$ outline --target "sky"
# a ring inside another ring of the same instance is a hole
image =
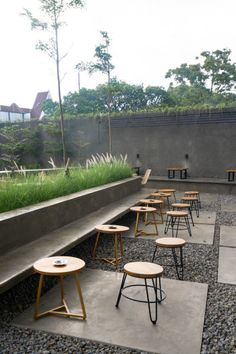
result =
[[[65,58],[61,61],[62,93],[64,95],[78,90],[78,74],[75,68],[76,64],[81,61],[92,61],[96,46],[101,42],[100,31],[106,31],[111,39],[110,52],[115,68],[111,75],[130,84],[159,86],[168,87],[169,81],[164,77],[167,71],[185,62],[191,64],[196,63],[195,57],[205,50],[212,51],[219,49],[227,48],[232,50],[231,59],[236,63],[236,37],[235,22],[236,0],[85,0],[85,7],[81,9],[74,9],[67,12],[63,19],[65,23],[60,32],[60,53]],[[14,102],[20,107],[31,108],[37,92],[49,90],[53,100],[57,100],[57,89],[55,63],[44,53],[35,49],[35,45],[39,39],[45,39],[43,32],[31,31],[29,20],[25,17],[20,15],[24,8],[30,9],[35,17],[41,18],[39,7],[40,0],[0,0],[0,40],[1,44],[0,67],[0,105],[9,105]],[[81,87],[94,88],[99,84],[106,82],[106,75],[96,74],[90,76],[84,71],[81,75]]]

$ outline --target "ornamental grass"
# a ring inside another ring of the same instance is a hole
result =
[[[34,204],[81,191],[90,188],[102,185],[127,178],[132,176],[132,170],[127,162],[127,158],[122,156],[118,158],[105,154],[92,156],[92,158],[86,161],[86,166],[74,167],[70,169],[69,176],[65,176],[64,171],[56,172],[47,175],[42,172],[36,175],[19,175],[15,177],[8,177],[0,181],[0,213],[28,206]]]

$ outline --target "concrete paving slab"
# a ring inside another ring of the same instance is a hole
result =
[[[205,203],[209,203],[216,202],[218,198],[218,195],[213,193],[200,193],[200,196],[201,202]],[[184,192],[177,192],[176,195],[176,199],[179,200],[184,196]]]
[[[223,247],[219,247],[219,257],[218,278],[218,282],[222,283],[231,284],[236,284],[236,248]]]
[[[115,307],[116,300],[122,277],[121,273],[87,269],[81,273],[81,284],[87,312],[87,321],[82,320],[50,316],[37,320],[33,320],[33,307],[30,308],[13,321],[15,325],[56,333],[94,340],[137,349],[165,354],[196,354],[200,353],[208,284],[163,279],[162,285],[167,294],[167,298],[158,307],[158,325],[153,325],[149,319],[147,305],[121,298],[119,309]],[[78,297],[73,282],[73,277],[65,278],[66,286],[66,293],[70,296],[71,302],[67,302],[72,311],[78,308]],[[43,296],[42,301],[44,306],[54,303],[56,296],[61,292],[57,286]],[[129,289],[140,298],[144,298],[143,288]],[[126,282],[137,283],[137,279],[128,277]]]
[[[236,226],[221,226],[220,231],[220,244],[221,246],[236,247]]]
[[[190,237],[187,230],[179,230],[178,235],[178,237],[185,239],[186,241],[190,243],[205,244],[211,245],[213,244],[214,232],[214,225],[201,224],[199,223],[200,224],[195,224],[194,228],[191,224],[192,237]],[[151,239],[155,240],[158,237],[171,237],[171,229],[168,230],[167,234],[164,234],[165,224],[158,224],[157,226],[159,235],[141,235],[137,237],[140,238],[147,239]],[[144,223],[140,223],[140,229],[145,230],[145,232],[152,233],[150,232],[155,232],[154,225],[150,224],[145,226]],[[130,228],[129,232],[123,237],[133,237],[134,239],[134,234],[135,224],[133,223],[130,227]]]
[[[196,217],[196,213],[197,212],[193,211],[193,219],[194,223],[199,224],[210,224],[214,225],[216,220],[216,212],[204,211],[200,210],[199,217]]]
[[[229,201],[225,203],[222,203],[221,206],[221,211],[232,212],[236,212],[236,202],[234,201]]]

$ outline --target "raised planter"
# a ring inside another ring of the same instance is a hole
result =
[[[133,177],[86,190],[76,193],[23,208],[18,209],[0,214],[0,256],[13,249],[19,247],[36,239],[44,235],[68,224],[84,216],[124,197],[136,192],[141,189],[141,177]]]

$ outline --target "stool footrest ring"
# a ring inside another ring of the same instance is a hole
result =
[[[125,289],[135,287],[145,287],[145,284],[131,284],[133,285],[128,285],[124,287],[123,288],[121,291],[121,295],[126,298],[133,301],[143,303],[148,303],[148,301],[146,300],[142,300],[133,298],[126,295],[123,292]],[[157,287],[156,290],[158,290],[162,296],[161,295],[161,299],[157,298],[158,302],[161,303],[165,298],[166,300],[166,293],[161,289]],[[154,285],[147,285],[148,288],[156,289],[152,286]],[[154,300],[149,300],[149,303],[156,303],[156,301]]]

